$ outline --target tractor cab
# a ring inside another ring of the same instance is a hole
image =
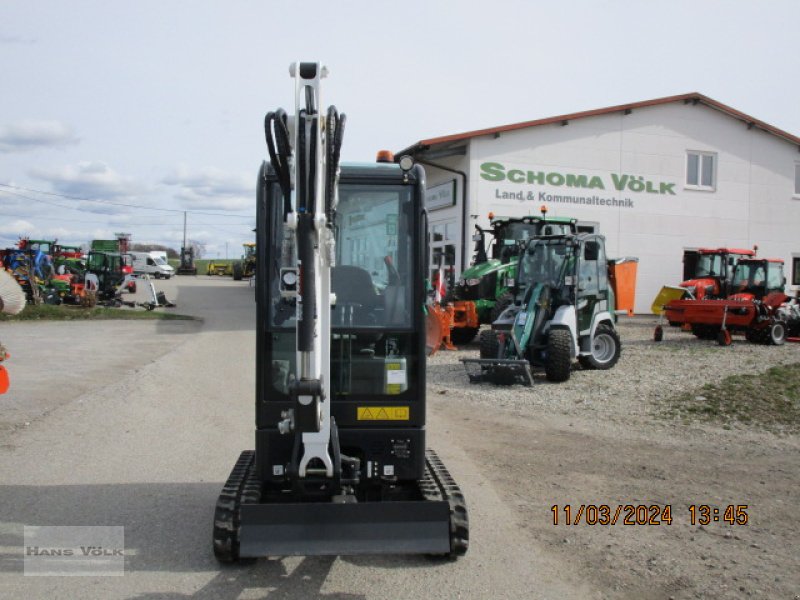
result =
[[[473,238],[476,243],[473,264],[462,272],[461,277],[447,298],[454,303],[457,316],[461,312],[470,312],[475,314],[475,320],[465,326],[457,323],[451,334],[455,344],[468,342],[477,334],[479,323],[492,323],[512,301],[511,287],[516,276],[518,257],[522,249],[533,239],[538,236],[574,234],[577,230],[577,219],[563,217],[545,218],[546,208],[541,216],[528,216],[519,218],[497,217],[490,213],[490,229],[483,229],[477,226]],[[490,234],[492,238],[487,251],[486,234]],[[465,303],[471,304],[471,310],[465,310]]]
[[[737,264],[733,274],[730,299],[741,301],[761,300],[773,293],[783,294],[786,281],[784,274],[784,261],[779,259],[742,259]]]
[[[550,311],[555,311],[560,305],[576,305],[579,329],[586,329],[599,301],[611,302],[613,307],[613,292],[609,286],[608,273],[608,263],[605,253],[604,237],[594,234],[579,234],[537,238],[531,241],[519,257],[518,276],[515,288],[517,301],[523,304],[534,294],[538,285],[548,287]]]
[[[99,300],[110,300],[116,295],[118,287],[122,284],[126,274],[123,269],[127,266],[132,267],[129,261],[126,266],[125,258],[129,260],[129,255],[122,255],[118,253],[95,251],[90,251],[87,260],[87,273],[86,278],[89,288],[96,285],[96,295]]]
[[[725,298],[731,293],[731,284],[735,268],[739,260],[755,256],[755,251],[746,249],[714,248],[701,248],[694,250],[685,250],[683,258],[683,280],[680,286],[697,299],[710,298]]]
[[[528,216],[519,218],[499,217],[490,214],[490,229],[483,229],[477,225],[474,238],[476,242],[474,264],[488,262],[490,254],[492,260],[497,260],[503,263],[508,263],[515,259],[518,253],[518,249],[527,245],[528,241],[539,235],[553,235],[571,233],[576,232],[576,220],[568,218],[555,218],[547,219],[543,216]],[[492,238],[489,242],[488,253],[486,245],[486,234],[490,234]]]

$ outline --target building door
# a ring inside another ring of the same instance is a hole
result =
[[[438,281],[438,272],[441,265],[443,271],[445,286],[448,291],[454,288],[457,266],[459,237],[457,227],[457,221],[451,220],[431,224],[430,229],[430,281]]]

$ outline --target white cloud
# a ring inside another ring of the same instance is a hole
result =
[[[32,169],[29,174],[34,178],[49,182],[56,191],[66,195],[94,199],[112,199],[116,200],[133,198],[144,191],[144,186],[132,177],[122,176],[106,164],[100,161],[84,161],[76,165],[50,169]],[[109,213],[120,212],[120,207],[104,206],[97,203],[87,202],[84,208],[99,212]]]
[[[36,228],[33,224],[26,220],[19,219],[7,223],[6,221],[0,222],[0,234],[7,235],[22,235],[36,230]]]
[[[59,121],[51,120],[23,120],[0,128],[0,152],[17,152],[50,147],[57,148],[79,143],[79,139],[70,128]]]
[[[228,173],[213,167],[208,167],[193,171],[184,166],[180,166],[162,180],[165,185],[178,187],[175,196],[186,208],[202,210],[224,210],[235,211],[254,210],[255,204],[255,194],[253,180],[245,176]]]

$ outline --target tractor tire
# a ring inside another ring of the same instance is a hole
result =
[[[494,306],[490,309],[490,323],[494,323],[500,316],[514,301],[514,295],[509,292],[504,292],[500,297],[496,299]]]
[[[572,337],[570,331],[563,329],[555,329],[550,331],[547,342],[545,366],[545,373],[548,380],[552,382],[562,382],[568,380],[570,376],[572,357]]]
[[[95,292],[91,291],[85,291],[81,298],[80,305],[85,308],[94,308],[97,303],[97,296]]]
[[[767,329],[767,336],[768,344],[777,346],[785,344],[786,339],[786,324],[782,321],[779,320],[772,323]]]
[[[608,370],[615,366],[619,359],[621,352],[621,344],[619,336],[617,332],[612,326],[602,324],[597,326],[594,337],[592,341],[591,354],[586,356],[579,356],[579,362],[584,368],[598,370]]]
[[[479,330],[477,327],[454,327],[451,331],[450,335],[452,343],[458,346],[468,344],[473,341]]]
[[[486,330],[481,331],[479,340],[480,344],[480,359],[494,359],[499,358],[500,343],[498,337],[498,332],[493,330]]]
[[[233,268],[233,280],[237,281],[241,281],[243,278],[243,268],[241,263],[234,263]]]

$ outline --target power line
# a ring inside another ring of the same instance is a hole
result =
[[[170,223],[157,223],[151,224],[135,222],[111,223],[107,220],[100,220],[74,219],[58,217],[47,217],[29,214],[25,215],[6,213],[0,213],[0,216],[37,221],[41,220],[52,221],[75,222],[91,224],[104,224],[110,227],[166,227],[179,228],[178,225]]]
[[[252,216],[238,215],[234,215],[223,213],[199,211],[189,209],[185,210],[151,207],[129,203],[116,202],[108,200],[94,199],[74,196],[8,184],[0,183],[0,186],[7,188],[21,190],[51,196],[74,200],[99,203],[109,205],[155,211],[178,213],[188,212],[192,214],[232,218],[243,218],[252,219]],[[32,200],[38,200],[20,194],[16,194]],[[71,208],[73,210],[87,210],[79,208]],[[62,205],[56,205],[66,208],[70,208]],[[40,199],[37,201],[46,202]]]

